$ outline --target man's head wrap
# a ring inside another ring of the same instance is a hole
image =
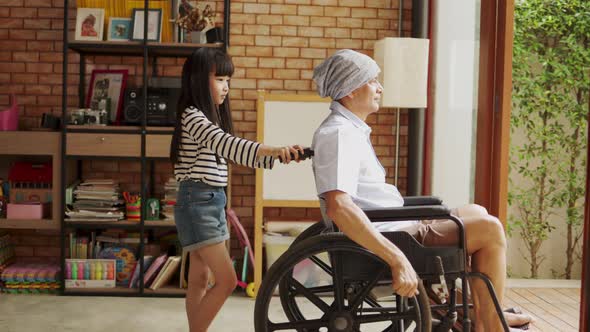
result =
[[[379,74],[380,69],[376,62],[368,56],[352,50],[346,49],[337,52],[323,62],[314,69],[313,79],[317,86],[317,91],[321,97],[330,97],[334,100],[338,100],[346,96],[358,88],[364,85]]]

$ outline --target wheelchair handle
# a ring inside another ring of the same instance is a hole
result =
[[[310,148],[304,148],[303,150],[303,154],[300,154],[299,157],[299,161],[302,161],[306,159],[310,158],[314,156],[314,151]],[[290,153],[290,156],[293,161],[295,159],[295,155],[292,153]],[[282,163],[282,158],[279,157],[279,159]]]

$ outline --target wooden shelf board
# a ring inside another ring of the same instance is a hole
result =
[[[152,290],[148,288],[144,288],[144,293],[147,294],[162,294],[181,295],[186,294],[186,289],[177,287],[170,285],[166,285],[164,286],[159,288],[155,290]]]
[[[90,221],[86,222],[82,221],[70,221],[66,219],[65,222],[66,227],[87,228],[139,228],[140,224],[138,221],[124,220],[113,222],[104,222]]]
[[[140,133],[143,127],[139,126],[113,125],[104,126],[92,125],[68,125],[67,128],[68,132],[98,132],[113,131],[125,133],[126,132],[135,132]],[[173,133],[174,129],[173,127],[151,126],[146,126],[146,132],[152,132]]]
[[[135,288],[119,287],[113,288],[66,288],[64,291],[64,295],[77,294],[104,293],[128,294],[139,294],[139,289]]]
[[[51,219],[8,219],[2,218],[0,221],[0,229],[59,229],[60,226],[59,223]]]
[[[68,47],[73,50],[81,53],[96,54],[111,54],[121,56],[143,56],[144,52],[144,48],[142,42],[138,41],[117,42],[109,41],[92,42],[82,41],[68,41]],[[195,48],[202,47],[213,47],[218,48],[223,46],[223,44],[203,44],[181,43],[170,43],[148,42],[147,45],[148,55],[155,56],[166,56],[173,57],[188,56],[193,52]]]
[[[175,227],[175,223],[172,219],[172,221],[168,221],[156,220],[155,221],[149,220],[145,220],[143,224],[147,227]]]

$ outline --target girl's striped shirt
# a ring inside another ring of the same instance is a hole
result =
[[[184,112],[181,120],[182,134],[178,154],[178,162],[174,166],[175,177],[177,182],[185,180],[201,181],[212,186],[227,187],[228,173],[226,158],[238,164],[254,168],[264,168],[271,169],[275,158],[268,156],[261,157],[258,161],[256,157],[261,144],[259,143],[236,137],[224,132],[221,128],[214,124],[198,109],[189,106]]]

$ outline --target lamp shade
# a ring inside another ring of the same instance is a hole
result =
[[[411,108],[421,108],[426,107],[427,103],[428,54],[429,48],[429,39],[407,38],[385,38],[375,42],[374,53],[374,58],[382,70],[378,77],[383,87],[383,94],[381,100],[381,106],[386,107]]]

